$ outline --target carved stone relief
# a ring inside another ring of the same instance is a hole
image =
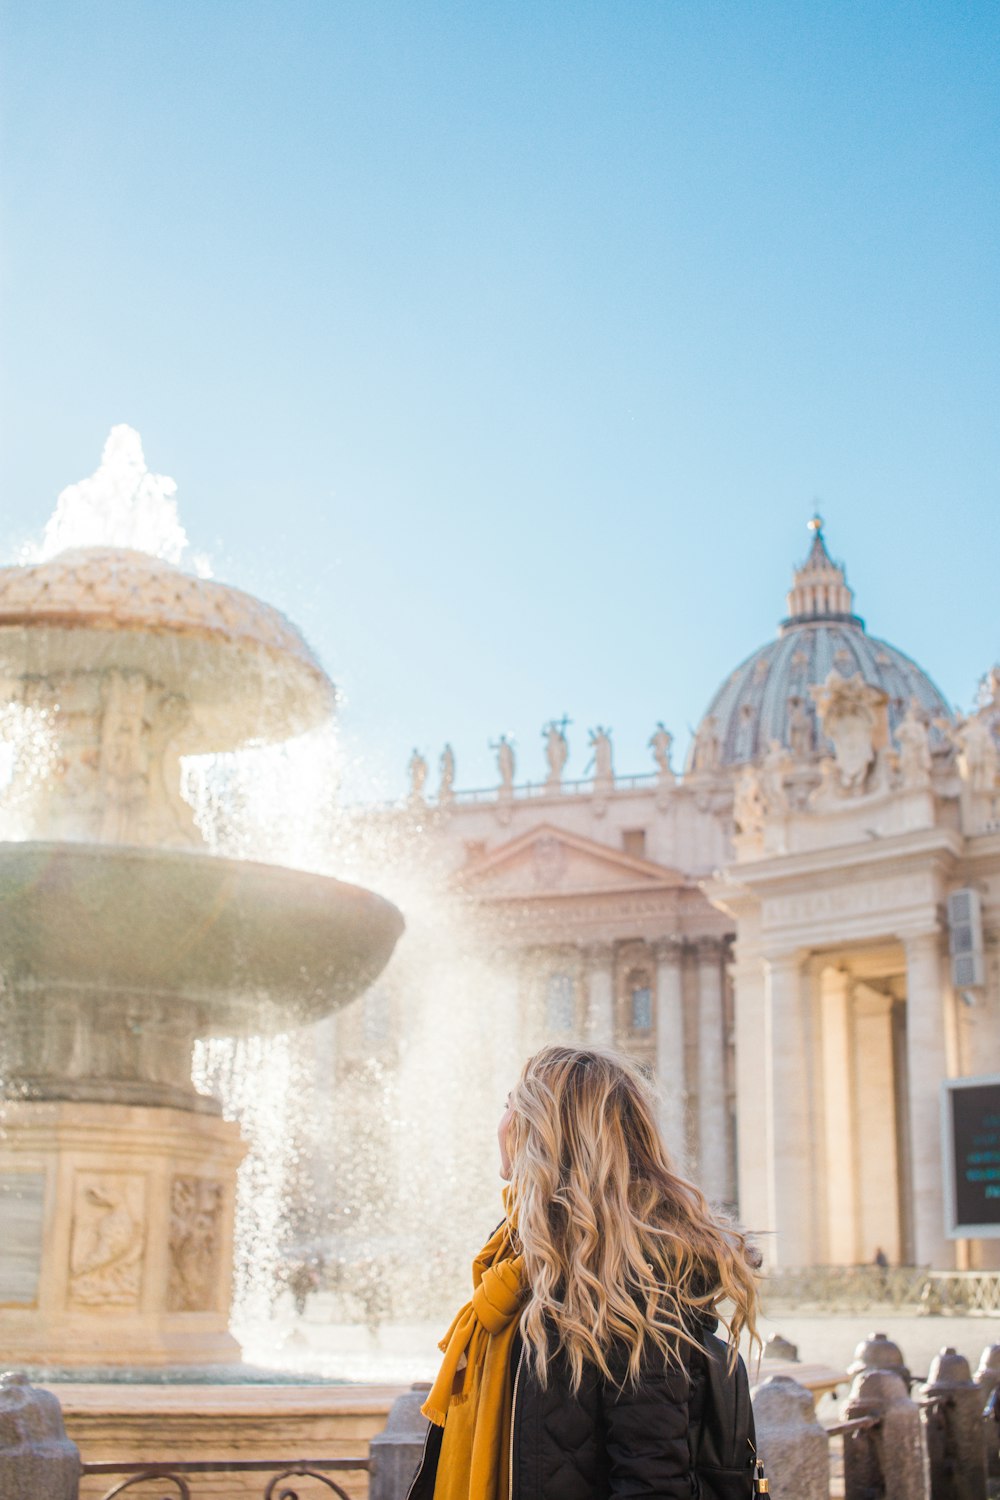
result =
[[[896,732],[896,740],[898,748],[898,772],[901,785],[905,790],[924,790],[930,786],[932,764],[928,726],[920,710],[919,702],[913,698],[906,716],[898,726]]]
[[[737,833],[745,837],[757,836],[762,832],[766,810],[760,775],[754,766],[746,764],[740,772],[735,784],[734,793],[733,819]]]
[[[134,671],[109,670],[101,681],[102,715],[99,728],[99,771],[101,787],[101,840],[113,843],[138,843],[143,841],[149,781],[148,723],[146,717],[146,700],[149,684],[144,674]]]
[[[988,724],[979,715],[959,720],[956,733],[959,749],[958,764],[961,777],[972,793],[979,795],[990,795],[996,790],[998,770],[998,754],[996,744]]]
[[[537,886],[550,888],[561,884],[565,876],[567,865],[567,852],[564,844],[558,838],[547,835],[537,839],[532,846],[531,853],[534,881]]]
[[[765,901],[764,926],[768,928],[842,918],[865,917],[874,911],[884,912],[889,926],[895,914],[918,903],[926,903],[933,908],[934,896],[933,886],[926,875],[918,874],[883,880],[855,881],[822,890],[806,890],[793,894],[769,896]]]
[[[225,1188],[223,1184],[216,1180],[192,1176],[174,1176],[171,1188],[171,1214],[168,1246],[170,1268],[167,1305],[170,1311],[210,1311],[216,1304],[220,1262],[220,1231]]]
[[[767,816],[774,818],[782,816],[788,811],[789,803],[786,787],[786,781],[793,769],[793,760],[780,741],[772,739],[761,767],[761,784]]]
[[[146,1227],[145,1180],[141,1174],[80,1172],[75,1177],[70,1262],[69,1290],[71,1303],[83,1307],[138,1306],[141,1287]]]
[[[713,772],[719,768],[721,749],[718,733],[718,724],[715,716],[707,716],[700,725],[696,735],[692,769],[697,772]]]
[[[844,796],[858,796],[871,789],[869,784],[878,752],[885,747],[887,736],[887,694],[866,683],[859,672],[847,679],[834,670],[830,672],[824,684],[812,687],[810,691],[816,703],[824,735],[834,744],[834,759],[824,763],[824,783],[820,790]]]
[[[797,695],[793,695],[788,699],[789,709],[788,731],[791,754],[797,760],[807,760],[813,755],[814,741],[813,721],[806,700]]]

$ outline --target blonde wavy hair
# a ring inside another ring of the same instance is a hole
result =
[[[699,1313],[720,1316],[728,1331],[732,1364],[743,1332],[759,1343],[756,1326],[758,1254],[742,1233],[710,1209],[700,1189],[674,1171],[657,1124],[655,1097],[645,1077],[631,1061],[607,1049],[546,1046],[527,1061],[510,1097],[512,1117],[506,1142],[511,1165],[510,1200],[524,1257],[526,1299],[520,1324],[527,1354],[543,1387],[555,1352],[566,1354],[574,1392],[579,1389],[586,1364],[594,1364],[606,1378],[614,1378],[608,1359],[612,1344],[627,1354],[626,1382],[636,1382],[647,1350],[659,1351],[666,1364],[678,1358],[680,1343],[693,1343],[692,1323]]]

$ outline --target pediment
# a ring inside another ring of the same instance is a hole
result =
[[[482,855],[461,872],[460,883],[469,894],[484,898],[529,897],[545,894],[566,895],[627,891],[655,891],[675,888],[688,883],[677,871],[550,825],[541,825]]]

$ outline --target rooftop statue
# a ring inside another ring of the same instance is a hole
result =
[[[763,831],[766,811],[760,776],[756,767],[747,764],[740,772],[736,780],[734,791],[733,819],[737,833],[744,836],[757,836]]]
[[[932,762],[928,727],[917,699],[912,699],[906,716],[897,727],[895,736],[898,749],[898,766],[901,783],[906,790],[926,789],[930,785]]]
[[[693,755],[693,770],[700,773],[716,771],[720,763],[720,745],[717,729],[717,722],[714,716],[709,715],[702,721],[696,736]]]
[[[446,744],[441,754],[439,762],[440,781],[438,796],[439,802],[444,803],[451,801],[454,795],[455,767],[455,759],[453,750],[450,744]]]
[[[761,767],[761,787],[767,814],[777,817],[788,810],[788,800],[785,782],[793,767],[792,757],[779,740],[772,739]]]
[[[661,780],[673,782],[674,778],[674,773],[671,766],[671,753],[673,741],[673,736],[665,727],[662,721],[658,721],[656,728],[648,743],[648,747],[653,751],[653,756],[659,772]]]
[[[989,727],[977,714],[968,718],[959,719],[956,730],[956,737],[959,748],[958,762],[960,774],[972,793],[992,795],[997,786],[998,768],[998,755],[996,743]]]
[[[801,761],[809,759],[813,753],[814,743],[813,721],[806,702],[801,696],[793,695],[788,698],[789,710],[789,745],[794,758]]]
[[[424,800],[424,795],[428,772],[428,764],[425,758],[415,747],[412,752],[408,763],[409,793],[410,800],[415,802]]]
[[[568,717],[564,715],[561,721],[552,720],[544,727],[542,732],[546,742],[545,750],[548,767],[548,774],[546,778],[546,786],[553,790],[561,787],[562,775],[568,759],[569,750],[565,730],[569,723]]]
[[[497,742],[491,742],[490,748],[496,751],[498,772],[500,780],[499,784],[501,794],[510,794],[513,790],[516,764],[514,747],[509,737],[505,734],[501,734]]]
[[[614,776],[611,737],[611,731],[603,726],[598,726],[589,732],[589,744],[593,750],[592,762],[595,782],[605,784],[613,783]]]

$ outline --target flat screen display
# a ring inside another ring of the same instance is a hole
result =
[[[943,1087],[945,1171],[947,1194],[948,1233],[953,1237],[1000,1237],[1000,1077],[949,1081]]]

